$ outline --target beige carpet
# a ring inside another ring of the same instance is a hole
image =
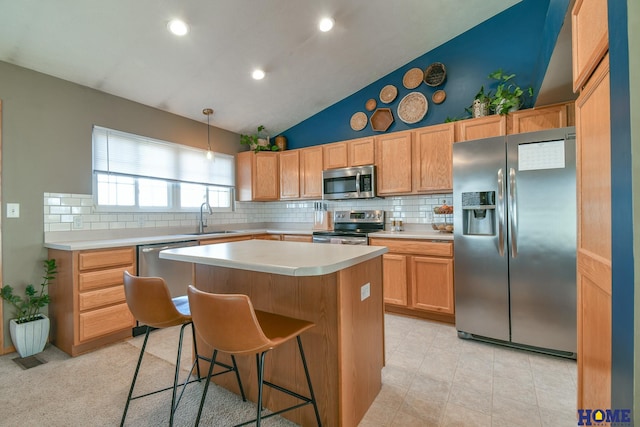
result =
[[[14,353],[0,357],[0,426],[115,426],[119,425],[138,354],[141,341],[140,337],[131,341],[115,344],[82,356],[72,358],[50,344],[39,357],[48,362],[25,371],[13,361],[18,355]],[[229,426],[252,418],[255,414],[255,404],[242,402],[239,396],[211,384],[201,422],[201,426]],[[131,402],[127,418],[126,426],[168,426],[171,392],[167,391]],[[146,354],[136,387],[136,394],[161,388],[172,383],[173,369],[172,364],[152,354]],[[188,386],[176,413],[174,426],[192,426],[195,420],[203,385],[194,382]],[[291,422],[277,416],[264,421],[264,426],[295,426]]]

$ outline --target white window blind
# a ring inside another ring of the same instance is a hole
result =
[[[235,185],[234,168],[234,156],[220,153],[214,153],[213,159],[206,159],[206,151],[190,147],[94,126],[93,131],[93,171],[140,177],[155,178],[176,181],[231,187]]]

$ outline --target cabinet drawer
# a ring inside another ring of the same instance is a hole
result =
[[[285,241],[310,242],[312,242],[312,236],[308,235],[290,235],[284,234],[286,235],[282,235],[282,240]]]
[[[78,276],[78,291],[83,292],[100,288],[115,286],[123,284],[123,274],[125,270],[132,274],[136,274],[133,265],[130,265],[125,267],[81,273]]]
[[[135,260],[135,252],[133,247],[128,247],[126,248],[102,251],[79,252],[79,268],[81,271],[123,265],[134,264]]]
[[[135,320],[130,312],[126,303],[117,305],[79,314],[79,338],[80,342],[90,340],[129,328],[133,327]]]
[[[118,303],[125,302],[125,294],[123,286],[117,286],[79,294],[79,310],[84,311]]]
[[[453,256],[453,242],[437,242],[416,240],[398,239],[390,239],[370,238],[369,245],[386,246],[390,253],[398,253],[449,257]]]

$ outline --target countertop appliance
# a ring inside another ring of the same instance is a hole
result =
[[[461,338],[491,339],[503,343],[574,358],[577,350],[576,316],[576,206],[575,131],[572,127],[470,141],[453,145],[454,269],[456,327]]]
[[[368,165],[358,167],[331,169],[322,171],[322,178],[323,182],[322,189],[322,198],[332,200],[357,199],[372,198],[376,197],[375,186],[375,165]]]
[[[333,218],[334,231],[313,231],[313,243],[319,243],[345,244],[356,245],[368,245],[368,233],[372,232],[383,231],[385,218],[383,210],[348,210],[344,211],[334,211]]]

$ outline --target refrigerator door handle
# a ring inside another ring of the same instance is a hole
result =
[[[504,180],[503,171],[501,167],[497,172],[498,195],[498,201],[496,205],[497,212],[498,216],[498,247],[500,256],[503,257],[504,255]]]
[[[516,258],[518,250],[517,249],[517,224],[518,226],[517,217],[517,204],[516,199],[517,195],[516,188],[516,173],[514,168],[510,168],[509,173],[509,208],[510,226],[509,233],[511,237],[511,254],[512,258]]]

